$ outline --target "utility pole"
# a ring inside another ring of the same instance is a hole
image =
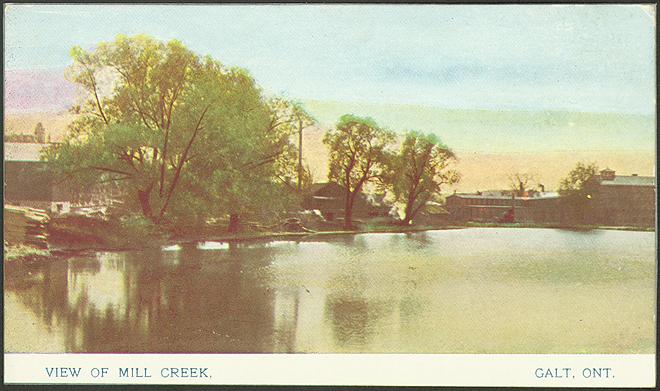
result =
[[[298,117],[298,147],[299,151],[298,160],[298,168],[297,189],[298,193],[300,193],[302,186],[303,167],[302,162],[302,153],[303,131],[303,121],[299,114]]]

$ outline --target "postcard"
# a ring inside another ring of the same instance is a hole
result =
[[[4,383],[75,384],[205,384],[596,387],[655,387],[656,321],[656,5],[259,4],[5,4],[4,9],[4,363]]]

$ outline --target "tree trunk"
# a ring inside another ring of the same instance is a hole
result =
[[[352,218],[353,198],[353,194],[348,190],[347,189],[346,198],[344,218],[344,228],[348,230],[352,229],[353,228],[352,223]]]
[[[230,217],[228,227],[228,232],[230,233],[234,233],[238,232],[239,228],[239,215],[237,214],[230,214]]]
[[[414,200],[409,199],[406,205],[403,222],[404,225],[409,225],[413,218],[413,213],[414,207],[413,209],[414,204]]]
[[[419,180],[415,179],[414,183],[409,186],[407,190],[408,192],[404,214],[404,218],[402,223],[405,225],[409,225],[413,218],[415,210],[414,206],[416,199],[418,195],[416,191],[419,184]],[[414,177],[417,178],[417,176]]]
[[[148,218],[152,223],[154,220],[153,211],[150,204],[150,200],[151,188],[147,190],[138,190],[138,198],[142,212],[144,217]]]

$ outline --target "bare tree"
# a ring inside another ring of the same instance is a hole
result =
[[[517,197],[524,196],[524,194],[528,191],[533,188],[536,181],[535,175],[528,173],[522,173],[519,172],[508,175],[509,183],[509,188]]]

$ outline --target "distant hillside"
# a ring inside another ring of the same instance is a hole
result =
[[[518,111],[453,110],[431,107],[408,105],[395,105],[306,101],[305,106],[324,126],[332,126],[341,115],[349,113],[372,117],[380,124],[400,132],[409,129],[413,129],[436,133],[447,145],[457,150],[493,152],[592,150],[602,150],[655,151],[655,120],[653,116],[601,113],[580,113],[555,111],[541,112]]]
[[[655,175],[655,119],[650,116],[594,113],[545,112],[462,110],[451,110],[429,107],[406,105],[384,105],[309,101],[304,104],[324,128],[331,127],[343,113],[374,117],[380,124],[401,132],[406,129],[417,129],[435,133],[456,152],[459,160],[456,167],[462,175],[462,181],[450,190],[471,191],[502,188],[508,186],[508,175],[517,172],[527,172],[532,174],[549,190],[556,190],[562,178],[580,161],[596,163],[600,167],[609,167],[621,174]],[[322,130],[313,130],[306,133],[307,155],[313,172],[318,179],[325,179],[328,168],[327,161],[328,153],[322,143]]]
[[[66,110],[75,102],[77,92],[75,85],[64,79],[64,69],[53,69],[51,70],[6,70],[4,76],[5,97],[4,104],[4,111],[10,113],[33,112],[45,112],[49,111],[56,112]]]
[[[340,116],[348,113],[372,117],[379,123],[401,133],[408,128],[436,133],[447,145],[456,150],[479,151],[493,153],[531,151],[604,150],[655,151],[655,120],[654,116],[606,113],[583,113],[552,111],[543,112],[515,111],[464,110],[400,104],[373,104],[308,100],[304,102],[305,106],[317,119],[322,127],[333,126]],[[6,130],[20,132],[34,128],[30,123],[34,113],[65,112],[76,100],[76,87],[64,78],[64,68],[51,70],[5,71],[5,113],[10,115],[5,120]],[[59,116],[54,116],[49,127],[58,135],[62,124]],[[51,114],[39,114],[44,118]]]

